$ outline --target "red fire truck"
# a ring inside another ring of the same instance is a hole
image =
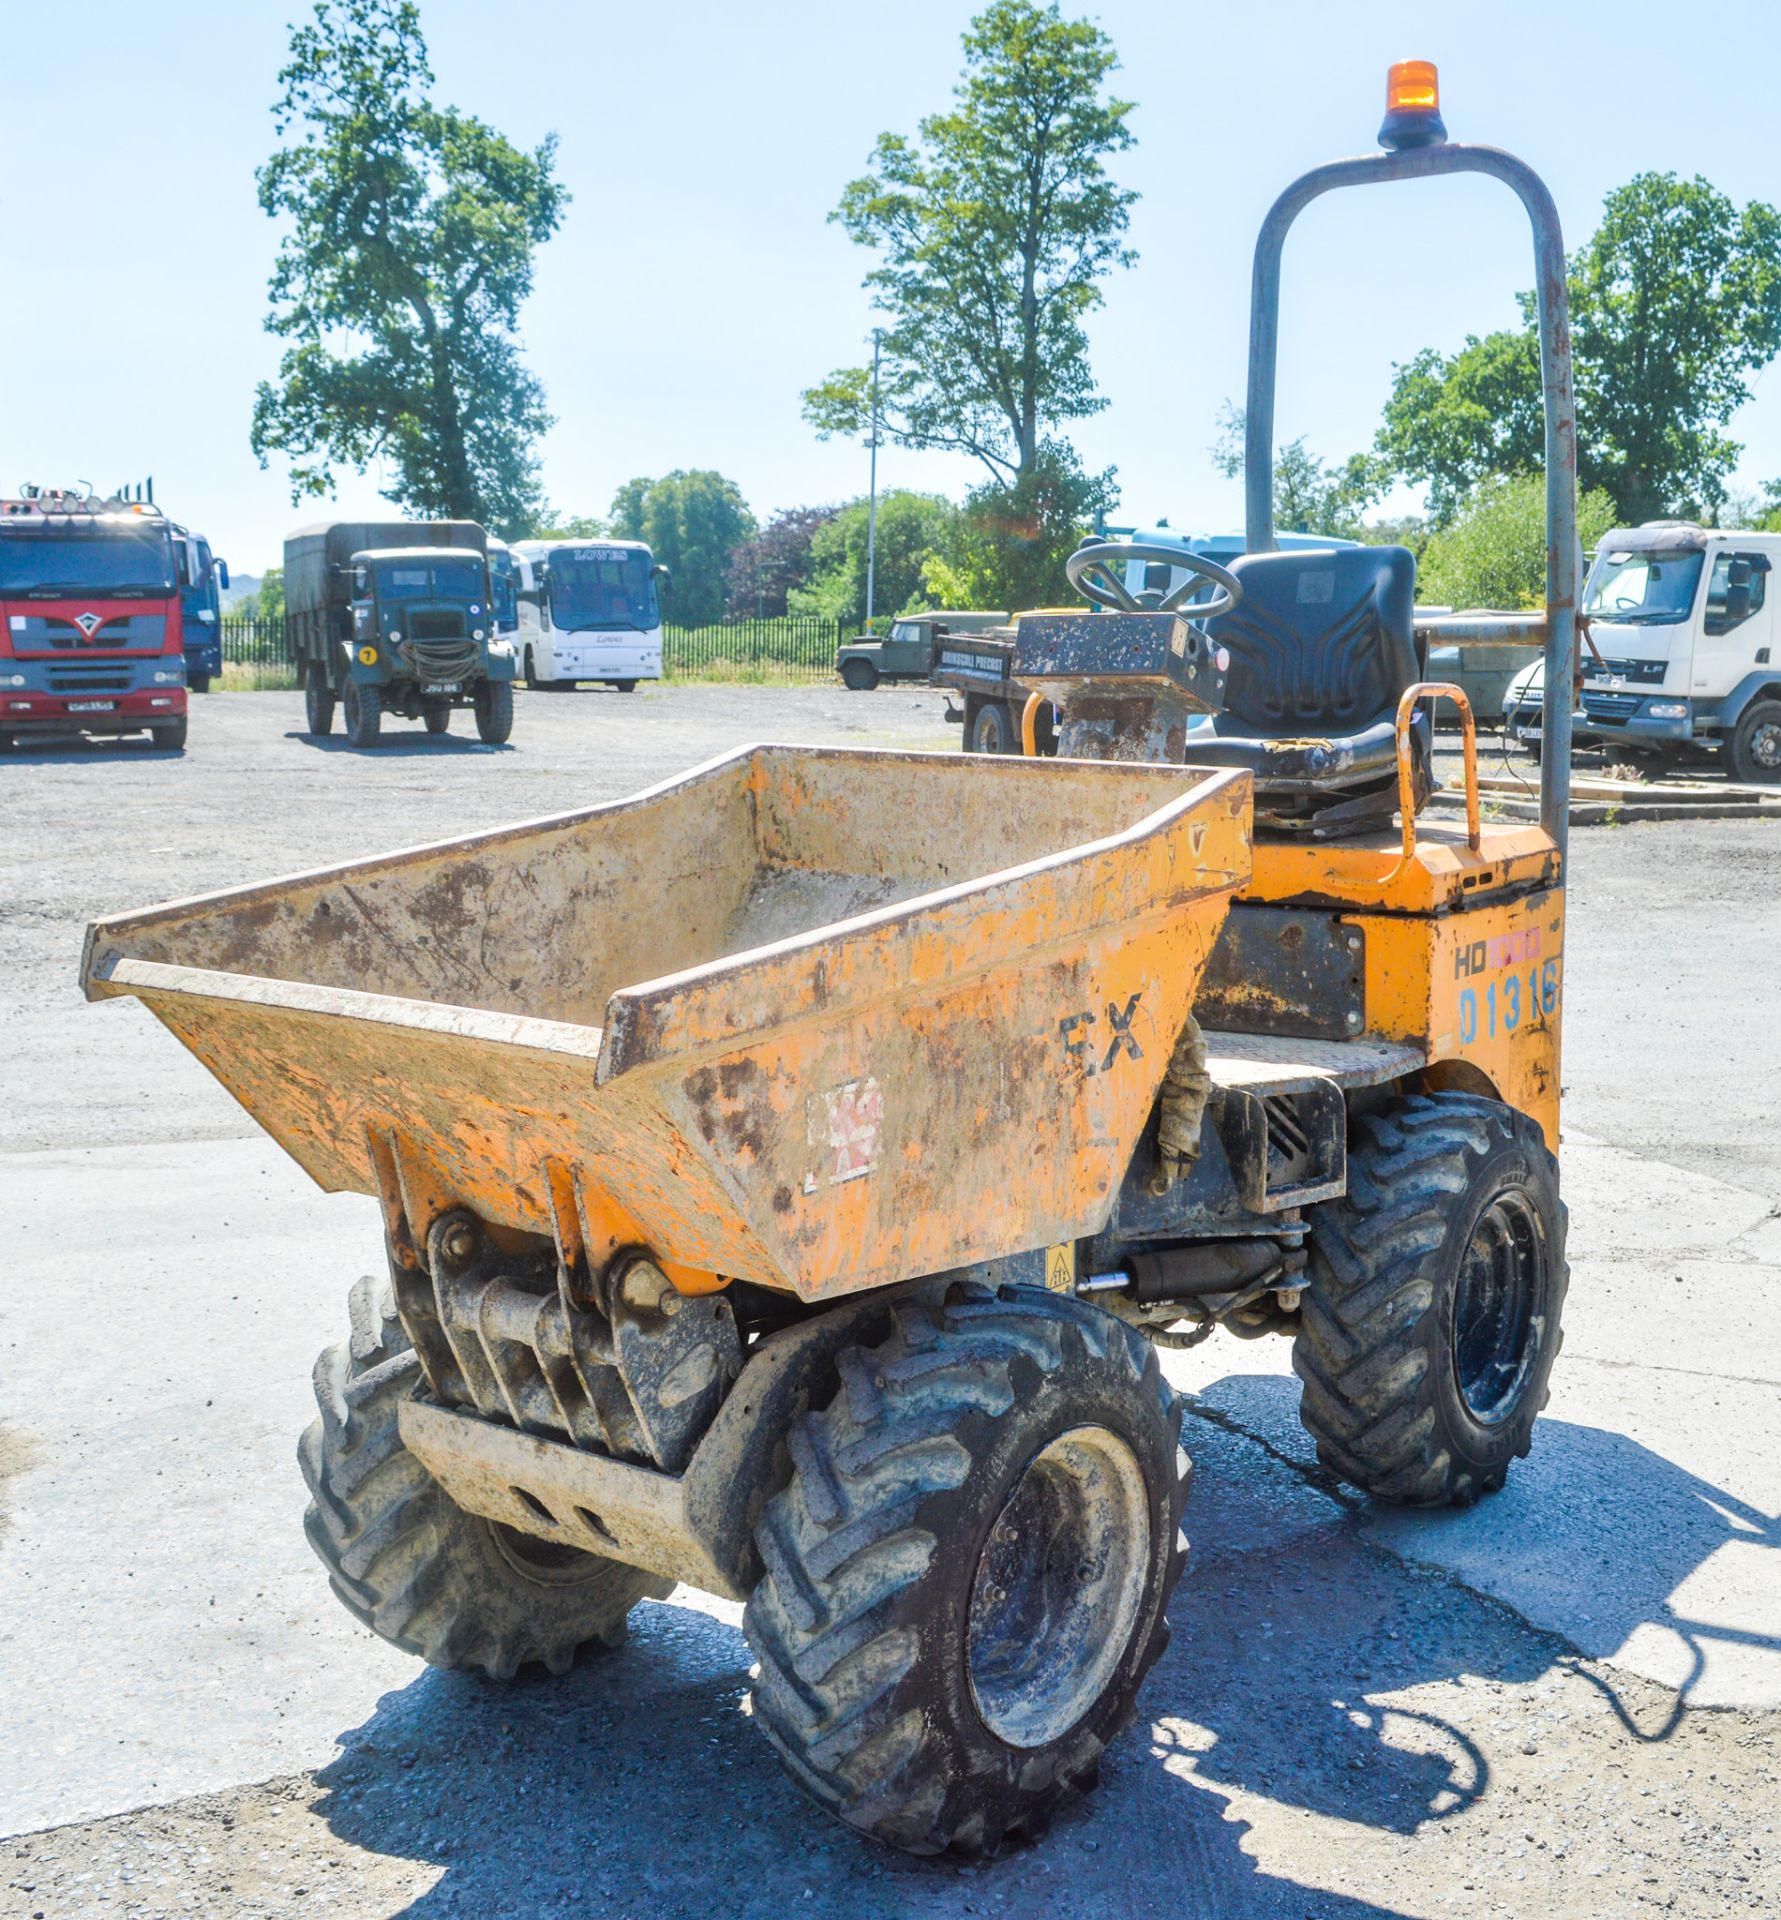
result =
[[[0,499],[0,749],[24,737],[73,734],[116,735],[147,730],[157,748],[180,750],[187,736],[187,689],[179,574],[172,526],[153,503],[29,486],[16,498]]]

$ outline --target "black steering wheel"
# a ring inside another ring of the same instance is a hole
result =
[[[1081,546],[1066,560],[1065,571],[1070,586],[1095,604],[1115,611],[1189,611],[1196,621],[1230,612],[1243,598],[1243,585],[1231,572],[1207,558],[1177,547],[1138,541],[1096,541]],[[1185,570],[1193,577],[1171,591],[1147,588],[1135,596],[1126,587],[1120,569],[1128,562],[1160,563]],[[1204,582],[1210,582],[1215,590],[1210,601],[1186,605]]]

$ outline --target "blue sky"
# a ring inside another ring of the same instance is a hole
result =
[[[422,0],[440,94],[528,145],[554,129],[574,205],[541,259],[524,341],[558,420],[543,449],[547,490],[567,512],[604,512],[617,483],[680,466],[715,466],[738,481],[757,512],[864,492],[865,454],[849,443],[818,443],[799,419],[799,390],[859,353],[873,319],[859,280],[869,258],[824,218],[881,129],[906,129],[948,100],[969,3],[911,0],[883,9],[781,0],[770,6]],[[1124,0],[1091,9],[1118,46],[1139,141],[1120,174],[1143,194],[1132,223],[1139,266],[1110,280],[1091,338],[1106,410],[1074,431],[1088,462],[1118,465],[1125,514],[1199,526],[1238,524],[1239,492],[1207,459],[1219,405],[1243,391],[1249,257],[1258,220],[1279,188],[1307,164],[1372,146],[1389,61],[1414,54],[1439,61],[1449,130],[1517,150],[1547,176],[1573,245],[1592,229],[1605,191],[1643,168],[1701,173],[1735,198],[1781,200],[1781,148],[1759,79],[1781,50],[1774,6],[1728,0],[1700,18],[1640,0],[1396,4],[1299,0],[1217,9]],[[253,390],[278,357],[261,325],[276,231],[256,204],[252,171],[272,145],[269,105],[296,0],[87,0],[80,8],[11,3],[0,19],[0,117],[7,149],[0,298],[0,492],[25,480],[114,482],[153,471],[158,497],[244,571],[273,562],[294,511],[282,472],[260,472],[246,442]],[[1370,441],[1396,359],[1514,320],[1513,294],[1532,278],[1523,216],[1500,186],[1449,180],[1327,200],[1304,217],[1287,253],[1279,425],[1334,458]],[[1781,371],[1769,370],[1737,423],[1747,481],[1781,476]],[[960,493],[975,475],[960,459],[887,451],[880,482]],[[343,506],[373,505],[376,476],[343,481]]]

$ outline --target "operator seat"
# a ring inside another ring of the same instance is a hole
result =
[[[1206,622],[1207,634],[1230,654],[1223,710],[1187,738],[1188,764],[1248,768],[1256,777],[1256,828],[1277,837],[1332,838],[1389,823],[1397,807],[1395,716],[1401,694],[1425,675],[1413,627],[1415,561],[1410,551],[1394,545],[1248,553],[1230,564],[1245,590],[1239,606]],[[1411,726],[1418,809],[1431,791],[1432,732],[1426,711]]]

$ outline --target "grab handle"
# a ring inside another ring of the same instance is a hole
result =
[[[1481,849],[1482,832],[1480,791],[1478,782],[1475,719],[1468,696],[1459,686],[1449,683],[1421,682],[1407,688],[1399,701],[1394,724],[1402,831],[1401,859],[1381,884],[1389,887],[1413,861],[1417,845],[1414,770],[1411,725],[1417,703],[1424,698],[1449,697],[1460,709],[1463,733],[1467,835],[1468,848],[1476,855]]]

